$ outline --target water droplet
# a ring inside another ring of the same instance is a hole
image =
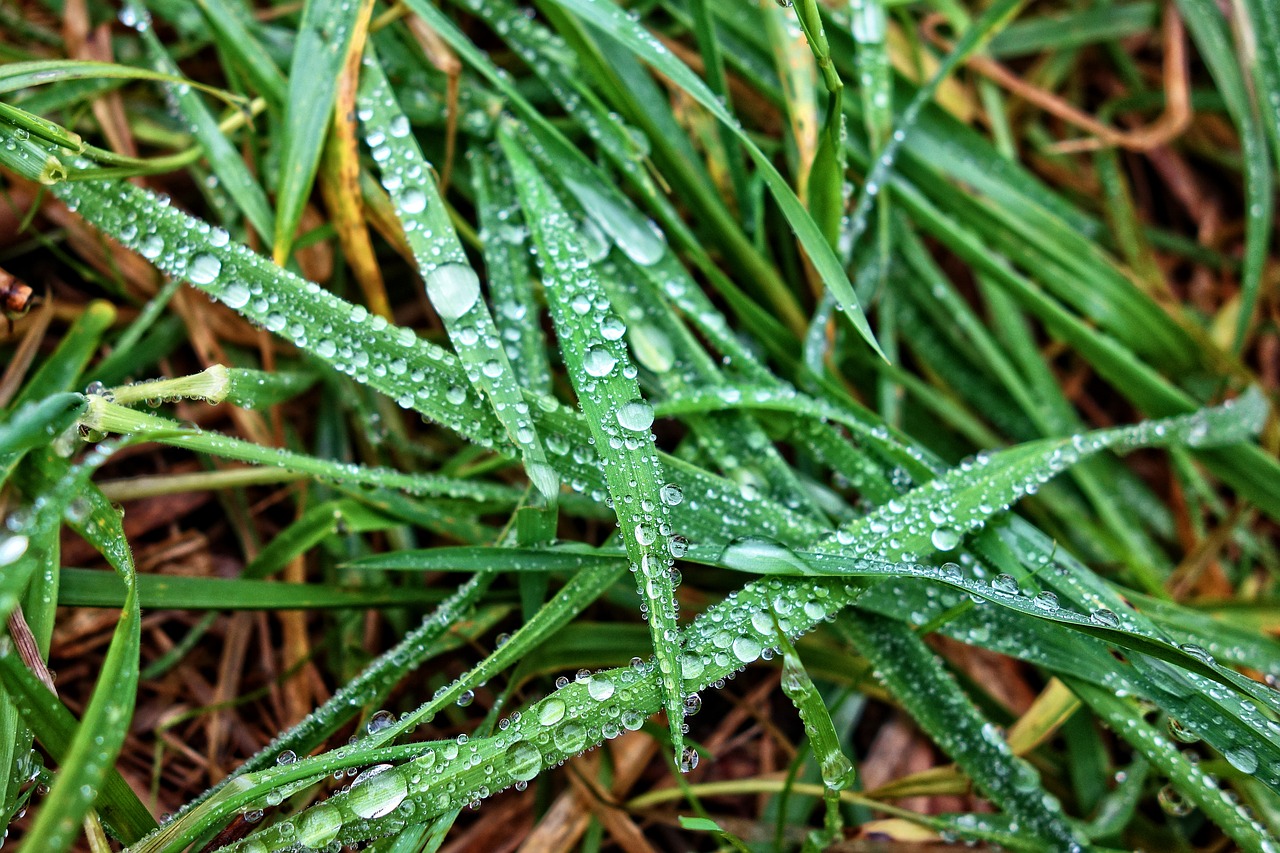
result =
[[[544,726],[551,726],[561,721],[565,716],[567,709],[566,703],[563,700],[556,697],[551,697],[543,701],[538,711],[538,718],[540,723]]]
[[[527,741],[517,741],[507,748],[504,757],[508,763],[509,771],[516,780],[525,781],[532,780],[542,770],[542,757],[537,747]]]
[[[1190,814],[1194,809],[1194,805],[1171,785],[1164,785],[1157,794],[1158,803],[1165,812],[1173,816],[1181,817]]]
[[[201,253],[193,257],[187,269],[187,280],[191,283],[197,285],[206,285],[211,283],[217,278],[221,271],[221,261],[213,254]]]
[[[406,190],[400,197],[400,207],[402,211],[408,214],[417,214],[422,212],[426,209],[427,201],[426,194],[421,190],[415,187]]]
[[[760,657],[764,645],[754,635],[745,635],[736,638],[733,642],[731,647],[734,655],[738,660],[744,663],[751,663]]]
[[[674,483],[669,483],[662,486],[660,490],[660,496],[664,504],[668,506],[678,506],[683,500],[684,496],[682,488],[678,485]]]
[[[220,297],[223,303],[232,308],[237,310],[244,307],[249,301],[251,294],[249,290],[244,284],[238,283],[233,283],[225,288]]]
[[[593,678],[588,684],[588,692],[591,697],[597,701],[604,701],[612,697],[615,691],[615,687],[613,681],[606,677],[598,676]]]
[[[1242,773],[1249,775],[1256,773],[1259,765],[1257,754],[1249,746],[1237,746],[1225,751],[1223,755],[1232,766]]]
[[[630,337],[633,352],[637,361],[642,365],[655,373],[660,374],[670,370],[674,363],[674,353],[667,335],[659,328],[646,324],[638,324],[633,327]]]
[[[18,535],[16,536],[0,536],[0,566],[6,566],[13,563],[23,556],[27,550],[29,543],[29,537]]]
[[[314,806],[301,814],[296,820],[296,833],[294,837],[295,842],[306,847],[316,848],[325,846],[337,836],[342,827],[342,819],[337,807],[322,804]]]
[[[389,764],[380,764],[369,768],[359,774],[352,783],[347,802],[352,811],[361,818],[372,819],[384,816],[396,809],[408,794],[405,779]]]
[[[292,764],[296,762],[297,758],[296,754],[291,750],[285,750],[278,755],[276,761],[277,765],[283,766]]]
[[[1193,731],[1188,728],[1179,720],[1173,717],[1168,717],[1167,728],[1170,736],[1182,743],[1197,743],[1201,738]]]
[[[1180,645],[1180,649],[1189,655],[1198,659],[1205,663],[1211,664],[1215,662],[1213,655],[1206,649],[1196,644],[1187,643]]]
[[[1099,609],[1094,611],[1090,615],[1090,620],[1096,624],[1106,627],[1113,628],[1119,627],[1120,623],[1119,617],[1112,611],[1108,609]]]
[[[620,425],[626,429],[633,431],[647,431],[654,421],[654,413],[652,407],[646,402],[642,400],[636,400],[623,405],[617,412],[617,419]]]
[[[610,374],[617,362],[616,358],[604,348],[591,348],[584,359],[584,368],[589,375],[600,378]]]
[[[955,529],[949,527],[941,526],[934,529],[931,535],[931,541],[934,547],[941,551],[950,551],[955,549],[959,544],[961,536]]]
[[[435,268],[426,274],[425,283],[428,296],[432,304],[443,319],[451,321],[459,318],[469,311],[479,298],[480,290],[479,278],[472,268],[462,263],[446,263]]]
[[[626,326],[617,316],[610,314],[600,323],[600,331],[602,336],[607,340],[613,341],[621,338],[626,330]]]
[[[1000,574],[991,581],[990,585],[993,591],[1002,595],[1018,595],[1020,591],[1018,582],[1015,578],[1007,574]]]
[[[1037,608],[1047,612],[1053,612],[1059,609],[1059,602],[1057,596],[1051,592],[1042,592],[1034,597],[1033,603]]]

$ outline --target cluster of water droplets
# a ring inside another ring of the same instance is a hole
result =
[[[167,199],[128,185],[106,182],[75,182],[59,185],[55,191],[74,210],[84,203],[93,205],[95,225],[172,276],[181,277],[260,325],[327,361],[337,369],[485,446],[506,445],[505,435],[478,396],[472,391],[455,356],[420,338],[410,329],[391,326],[385,319],[335,297],[315,283],[302,280],[231,240],[227,232],[175,210]]]
[[[357,111],[365,131],[365,139],[382,174],[382,183],[391,196],[406,237],[423,277],[428,297],[442,319],[473,387],[488,400],[512,442],[521,450],[530,479],[547,500],[556,498],[560,480],[554,468],[548,463],[527,403],[521,393],[494,320],[481,296],[480,279],[468,261],[434,183],[434,178],[411,132],[410,124],[394,99],[374,59],[365,62]]]
[[[634,366],[622,340],[627,328],[610,303],[577,239],[573,221],[508,133],[502,140],[515,172],[517,186],[526,209],[539,209],[542,215],[532,225],[549,306],[574,387],[585,414],[641,594],[653,637],[658,666],[667,693],[669,714],[677,716],[681,707],[679,662],[675,653],[679,646],[674,591],[671,518],[668,504],[658,496],[664,476],[651,429],[655,418],[653,407],[641,395]],[[680,720],[671,719],[674,731]]]

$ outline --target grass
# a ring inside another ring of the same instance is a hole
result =
[[[127,1],[8,8],[0,18],[0,160],[7,184],[0,274],[9,321],[0,386],[0,609],[0,809],[21,850],[166,851],[529,849],[823,849],[839,842],[976,843],[1019,850],[1280,848],[1280,645],[1275,641],[1280,501],[1273,179],[1280,160],[1280,47],[1266,2],[1112,5],[881,3],[563,0],[192,5]],[[1114,128],[1099,141],[1079,110]]]

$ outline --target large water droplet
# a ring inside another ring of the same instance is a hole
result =
[[[613,369],[617,362],[616,358],[604,348],[593,348],[588,351],[584,360],[584,368],[589,375],[599,378],[607,376]]]
[[[633,431],[647,431],[654,421],[654,411],[648,403],[642,400],[636,400],[623,405],[617,412],[617,420],[623,428]]]
[[[1252,775],[1257,771],[1259,764],[1257,755],[1253,749],[1247,746],[1238,746],[1227,750],[1222,754],[1234,768],[1247,775]]]
[[[732,652],[737,659],[744,663],[750,663],[759,658],[763,649],[762,643],[753,635],[744,635],[735,639],[732,644]]]
[[[666,251],[666,245],[661,235],[653,226],[649,220],[630,208],[621,205],[594,185],[566,178],[565,185],[576,196],[583,207],[631,260],[642,266],[648,266],[658,261]]]
[[[1094,611],[1090,615],[1090,620],[1096,624],[1110,628],[1116,628],[1120,626],[1120,621],[1117,615],[1112,611],[1108,609],[1099,609]]]
[[[682,502],[684,497],[682,488],[677,484],[673,483],[669,483],[662,486],[660,490],[660,496],[664,504],[670,506],[674,506],[678,505]]]
[[[477,274],[469,266],[459,263],[446,263],[435,268],[425,275],[425,284],[428,296],[432,304],[444,320],[456,320],[469,311],[479,298],[480,284]]]
[[[325,846],[337,836],[342,827],[342,816],[336,807],[328,805],[317,805],[306,811],[296,819],[296,833],[293,841],[306,847],[316,848]]]
[[[400,207],[403,212],[409,214],[417,214],[422,212],[426,209],[427,199],[426,194],[421,190],[417,188],[409,188],[400,196]]]
[[[508,764],[511,775],[518,781],[528,781],[537,776],[542,767],[542,757],[537,747],[527,741],[517,741],[507,748],[504,756]]]
[[[931,535],[931,541],[934,547],[941,551],[950,551],[956,548],[960,541],[960,534],[954,529],[949,527],[941,526],[934,529]]]
[[[615,692],[615,687],[612,680],[603,676],[595,676],[588,684],[588,692],[591,697],[598,701],[604,701],[610,698]]]
[[[600,323],[600,331],[602,336],[607,340],[618,340],[625,334],[626,326],[617,316],[610,314]]]
[[[638,324],[632,328],[630,339],[635,357],[642,365],[655,373],[665,373],[674,365],[674,353],[669,339],[661,329],[647,324]]]
[[[213,254],[201,253],[193,257],[187,269],[187,279],[190,283],[198,285],[206,285],[212,283],[221,272],[221,261]]]
[[[390,764],[381,764],[367,769],[356,777],[349,792],[347,802],[352,811],[361,818],[370,819],[385,816],[397,808],[407,795],[407,787],[404,779]]]
[[[13,563],[25,554],[29,544],[29,540],[27,536],[15,535],[17,536],[0,536],[0,566],[6,566]]]
[[[563,700],[556,697],[550,697],[544,701],[538,711],[538,718],[540,723],[544,726],[551,726],[561,721],[564,717],[567,710],[566,704]]]
[[[221,299],[225,304],[233,309],[239,309],[244,307],[249,301],[251,294],[249,290],[244,284],[238,283],[233,283],[226,288],[221,295]]]

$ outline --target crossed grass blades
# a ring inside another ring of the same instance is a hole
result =
[[[1231,29],[1216,6],[1188,0],[1163,13],[1187,29],[1215,90],[1201,97],[1236,129],[1244,194],[1242,262],[1144,226],[1114,151],[1087,155],[1103,201],[1059,194],[1018,165],[1006,97],[984,80],[975,99],[951,77],[964,64],[1104,45],[1131,64],[1117,40],[1156,28],[1148,3],[1075,11],[1065,24],[1000,1],[979,14],[940,5],[955,44],[942,50],[900,39],[924,10],[670,0],[633,14],[603,0],[548,0],[533,13],[506,0],[394,5],[314,0],[263,18],[224,0],[124,5],[115,64],[50,58],[76,49],[38,16],[3,20],[27,44],[0,67],[0,155],[18,193],[82,238],[92,226],[107,264],[79,263],[42,230],[29,250],[54,253],[112,297],[84,305],[46,353],[47,310],[22,321],[1,386],[0,462],[9,516],[0,540],[0,607],[10,621],[0,658],[0,803],[31,851],[122,845],[130,851],[438,848],[464,809],[509,788],[553,784],[555,766],[619,737],[656,737],[689,781],[636,798],[633,810],[687,800],[681,826],[726,847],[824,847],[856,829],[1046,851],[1181,845],[1210,835],[1249,850],[1275,850],[1280,769],[1277,645],[1263,632],[1280,494],[1267,401],[1250,369],[1271,230],[1273,162],[1280,162],[1280,59],[1265,4],[1244,2]],[[198,621],[174,651],[142,668],[142,608],[383,611],[402,639],[341,678],[332,697],[161,824],[117,769],[142,681],[179,665],[213,623]],[[219,488],[239,507],[247,488],[286,482],[299,513],[231,579],[138,574],[115,500]],[[777,657],[804,741],[786,777],[703,781],[698,709],[745,666]],[[869,695],[900,707],[954,764],[865,791],[854,734]],[[120,608],[95,688],[73,714],[46,670],[59,604]],[[291,346],[227,347],[228,365],[144,383],[191,338],[208,352],[200,318],[226,315],[177,295],[184,282]],[[923,638],[932,634],[1028,663],[1042,692],[1020,717]],[[1157,252],[1238,271],[1240,291],[1218,316],[1197,316],[1168,300]],[[1058,347],[1151,421],[1090,432],[1059,380]],[[145,443],[249,465],[105,483],[94,474]],[[1240,600],[1215,614],[1180,603],[1189,569],[1217,557]],[[1166,447],[1183,505],[1179,516],[1114,456]],[[463,675],[429,689],[419,668],[502,626],[516,626]],[[974,789],[995,811],[923,815],[894,805],[895,798]],[[329,401],[273,447],[251,416],[304,398]],[[716,817],[713,796],[773,793],[743,840]],[[444,329],[438,336],[399,322],[408,265]],[[245,439],[170,417],[196,400],[234,410]],[[126,177],[190,173],[202,193],[178,204]],[[61,567],[62,528],[87,540],[112,571]],[[588,621],[583,614],[637,596],[647,629]],[[307,247],[334,241],[346,275],[308,282]],[[318,548],[329,571],[323,583],[268,580]],[[441,739],[483,687],[494,700],[481,722]],[[1189,517],[1201,562],[1175,563],[1175,524]],[[148,294],[120,267],[140,257],[169,278]],[[301,227],[316,187],[332,221]],[[192,56],[212,57],[196,86],[179,69]],[[398,715],[379,708],[398,685],[413,707]],[[973,286],[961,292],[938,263],[961,263]],[[1044,147],[1045,126],[1030,124],[1022,144]],[[768,114],[786,117],[772,134],[754,124]],[[965,123],[981,107],[990,139]],[[160,155],[120,154],[137,140]]]

